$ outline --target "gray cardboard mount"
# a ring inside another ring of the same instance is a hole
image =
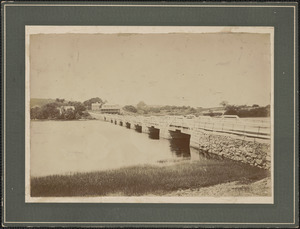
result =
[[[166,3],[144,2],[56,2],[3,2],[1,7],[2,13],[2,143],[2,185],[3,203],[2,225],[7,226],[114,226],[133,227],[137,226],[150,227],[255,227],[297,227],[298,221],[298,131],[295,127],[298,120],[298,82],[297,23],[298,19],[296,3],[194,3],[170,2]],[[159,26],[267,26],[275,28],[274,91],[274,204],[164,204],[56,203],[25,203],[25,52],[25,25],[62,25]]]

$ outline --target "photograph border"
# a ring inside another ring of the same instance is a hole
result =
[[[269,4],[265,5],[257,4],[252,5],[230,4],[222,4],[218,5],[210,4],[178,4],[174,5],[168,4],[163,5],[157,3],[149,4],[135,4],[137,3],[115,4],[111,3],[106,5],[105,3],[96,5],[97,4],[85,4],[77,3],[76,5],[72,5],[72,3],[64,4],[57,4],[47,3],[40,4],[30,3],[22,4],[6,2],[2,4],[3,14],[3,51],[2,55],[3,59],[3,80],[2,78],[3,86],[3,125],[2,129],[3,153],[3,206],[4,213],[3,218],[4,225],[17,225],[21,224],[28,225],[33,224],[31,225],[39,224],[43,225],[48,224],[68,224],[73,225],[75,222],[40,222],[26,222],[8,221],[6,217],[6,204],[7,200],[6,191],[7,187],[6,186],[7,179],[6,174],[6,124],[7,120],[6,113],[6,75],[7,71],[6,66],[7,55],[6,44],[6,29],[7,25],[6,16],[6,8],[13,6],[29,7],[36,6],[40,7],[49,6],[86,6],[93,7],[91,6],[114,7],[148,7],[146,6],[155,7],[189,7],[187,8],[196,7],[272,7],[292,7],[294,13],[293,17],[294,21],[294,65],[293,73],[294,75],[294,93],[293,97],[294,101],[294,120],[293,140],[294,144],[293,148],[294,152],[294,162],[293,166],[294,176],[294,180],[293,184],[294,190],[293,197],[294,201],[293,212],[293,222],[283,223],[269,223],[255,222],[251,223],[243,222],[170,222],[148,222],[144,221],[134,222],[133,221],[127,222],[76,222],[77,224],[106,225],[108,224],[117,225],[191,225],[197,224],[198,225],[242,225],[246,224],[257,225],[294,225],[297,223],[296,218],[296,201],[297,197],[296,186],[296,170],[298,170],[296,150],[297,148],[296,142],[298,133],[296,129],[297,113],[297,102],[296,94],[298,86],[297,84],[296,73],[298,69],[296,65],[297,51],[296,35],[297,27],[296,17],[297,17],[296,11],[297,5],[289,3],[284,5],[280,4]]]

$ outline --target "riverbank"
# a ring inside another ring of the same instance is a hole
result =
[[[221,192],[216,192],[216,195],[222,196],[231,195],[230,191],[235,185],[245,184],[249,185],[261,180],[270,177],[270,172],[266,170],[230,160],[225,162],[225,160],[210,160],[204,165],[197,161],[186,161],[171,163],[160,163],[156,165],[145,165],[128,167],[117,169],[104,171],[84,173],[80,173],[69,175],[57,175],[42,177],[36,177],[31,179],[31,197],[53,197],[90,196],[137,196],[150,195],[163,196],[167,195],[176,196],[183,194],[183,190],[191,190],[184,195],[193,196],[197,195],[202,196],[205,188],[216,189],[220,189],[217,185],[223,184],[229,186]],[[266,191],[264,187],[261,190],[257,189],[255,195],[260,196],[265,196]],[[243,196],[242,192],[239,196]]]
[[[244,197],[267,196],[271,196],[272,194],[271,177],[269,176],[265,178],[258,181],[252,182],[247,182],[237,181],[225,183],[220,184],[208,187],[193,189],[180,190],[166,194],[166,196],[185,196],[194,197],[198,196],[207,197]]]

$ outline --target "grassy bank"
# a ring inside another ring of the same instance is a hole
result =
[[[114,170],[85,173],[81,173],[70,175],[59,175],[31,178],[31,197],[48,197],[53,196],[57,197],[68,196],[101,196],[118,195],[123,196],[157,195],[164,195],[168,193],[183,189],[192,189],[211,186],[217,184],[235,181],[239,181],[245,183],[251,183],[269,176],[269,172],[265,170],[232,161],[208,161],[205,165],[195,162],[188,161],[166,166],[149,166],[151,165],[128,167]]]
[[[31,178],[31,197],[52,197],[81,196],[101,196],[118,195],[123,196],[158,195],[164,195],[168,193],[183,189],[192,189],[211,186],[222,183],[237,181],[245,183],[251,183],[262,179],[269,176],[269,172],[265,170],[229,160],[214,160],[208,161],[204,164],[200,162],[191,162],[187,161],[170,165],[159,166],[149,166],[151,165],[128,167],[114,170],[85,173],[81,173],[70,175],[59,175]]]
[[[253,197],[257,196],[262,197],[271,196],[272,194],[271,177],[269,176],[261,180],[252,183],[240,181],[229,182],[202,188],[180,190],[168,193],[166,196],[173,196],[204,197]]]

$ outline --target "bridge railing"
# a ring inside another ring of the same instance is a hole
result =
[[[257,122],[259,123],[253,122],[243,121],[242,119],[236,120],[232,120],[216,119],[212,119],[209,121],[200,120],[195,122],[195,126],[194,128],[202,130],[217,132],[234,134],[237,135],[241,135],[249,137],[257,138],[270,139],[271,129],[270,123],[265,122],[263,123]]]
[[[195,130],[202,130],[216,132],[227,133],[231,134],[247,136],[248,137],[257,138],[270,139],[270,135],[271,129],[270,122],[265,121],[261,121],[257,122],[248,120],[239,119],[235,120],[235,119],[232,120],[216,118],[209,118],[203,117],[191,119],[182,118],[175,118],[169,123],[170,127],[186,129]]]
[[[184,130],[191,130],[195,131],[202,130],[220,133],[239,135],[255,138],[270,139],[271,131],[271,125],[270,120],[241,119],[231,119],[213,118],[205,116],[200,117],[196,118],[190,119],[180,116],[152,116],[148,117],[142,116],[129,116],[105,114],[107,121],[114,120],[133,123],[134,124],[142,124],[150,126],[163,126],[177,128]]]

